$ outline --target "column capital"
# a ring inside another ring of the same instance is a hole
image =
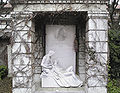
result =
[[[28,14],[33,14],[33,12],[27,11],[17,11],[15,12],[11,12],[11,14],[23,14],[21,15]]]
[[[108,12],[101,12],[97,11],[99,12],[88,11],[88,17],[91,19],[108,19]]]
[[[32,16],[33,14],[33,12],[27,12],[22,11],[18,12],[11,12],[11,17],[13,18],[17,18],[15,17],[20,18],[27,18]]]

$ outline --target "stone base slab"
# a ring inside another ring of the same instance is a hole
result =
[[[36,93],[85,93],[85,91],[84,87],[79,87],[81,88],[38,88],[40,89],[35,92]]]

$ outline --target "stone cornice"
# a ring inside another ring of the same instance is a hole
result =
[[[39,4],[37,3],[42,4],[57,4],[60,3],[58,4],[62,3],[60,4],[68,3],[66,4],[71,3],[69,4],[76,3],[80,3],[78,4],[82,3],[81,4],[85,3],[86,5],[86,3],[91,4],[104,4],[108,3],[109,0],[10,0],[10,3],[13,4],[27,4],[25,3],[30,4]]]

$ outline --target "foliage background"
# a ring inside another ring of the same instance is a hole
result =
[[[110,28],[109,31],[109,47],[110,53],[109,57],[110,56],[109,64],[108,68],[109,66],[109,72],[108,83],[108,87],[107,85],[108,89],[108,93],[120,93],[120,10],[118,11],[116,11],[116,6],[117,8],[118,3],[120,0],[113,0],[113,3],[111,5],[110,4],[108,8],[110,19],[108,23]],[[117,17],[116,15],[117,13]]]
[[[111,66],[110,70],[111,78],[120,78],[120,30],[116,29],[112,29],[110,30],[109,31],[109,42],[110,56],[110,66]]]

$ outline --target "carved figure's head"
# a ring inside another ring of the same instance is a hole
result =
[[[51,55],[55,54],[55,52],[51,50],[50,50],[48,54],[50,55],[48,56],[53,56]]]

